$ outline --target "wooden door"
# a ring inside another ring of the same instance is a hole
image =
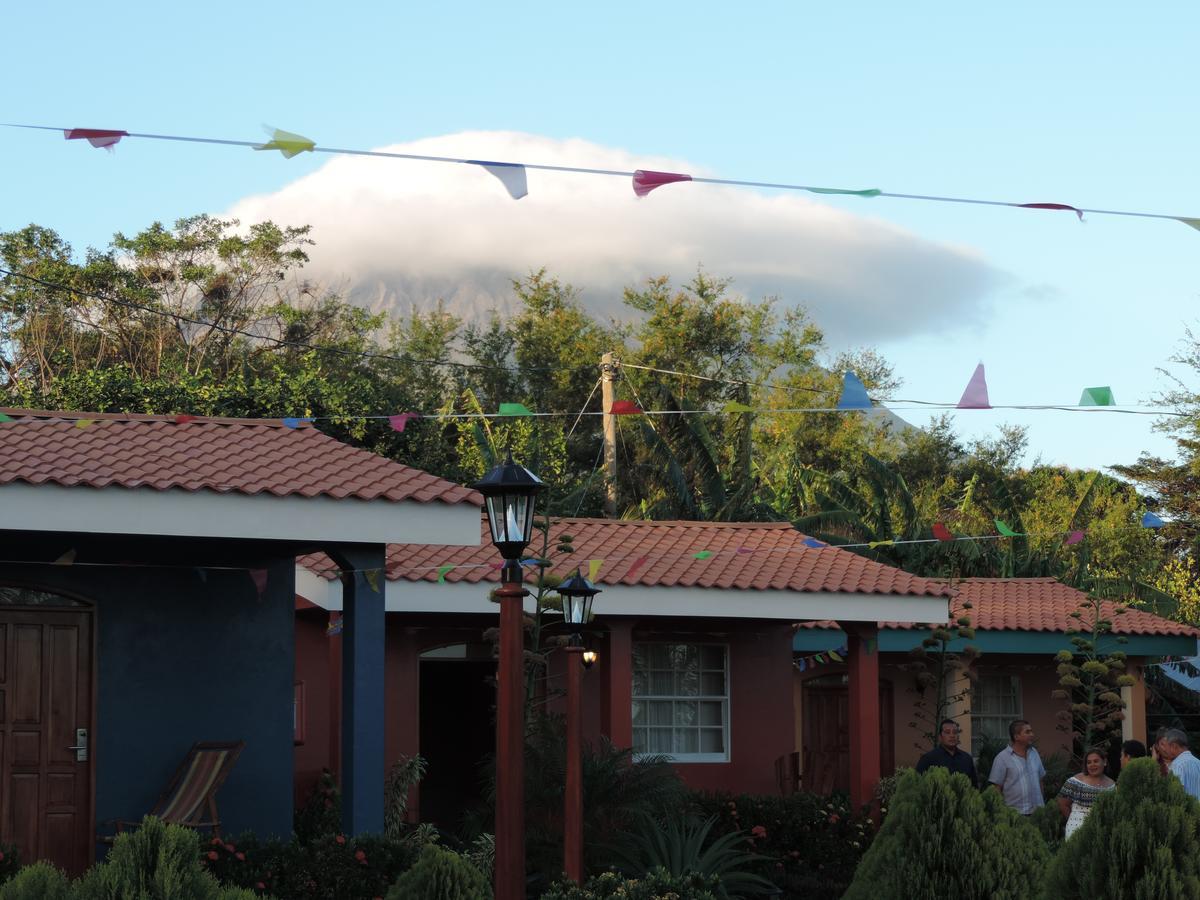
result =
[[[838,791],[848,791],[850,784],[850,725],[848,691],[843,676],[826,676],[808,680],[804,685],[802,703],[803,789],[825,795]],[[894,743],[891,682],[881,681],[879,691],[880,719],[881,775],[890,775],[894,770]]]
[[[0,608],[0,840],[18,845],[22,861],[49,860],[72,874],[79,874],[91,863],[93,843],[90,745],[87,754],[77,753],[77,729],[87,729],[87,744],[92,745],[92,614],[84,611],[48,610],[22,611]]]

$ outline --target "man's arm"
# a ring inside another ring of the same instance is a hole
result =
[[[1002,793],[1002,786],[1006,778],[1006,768],[1001,755],[997,754],[996,758],[993,761],[988,780],[997,790]]]

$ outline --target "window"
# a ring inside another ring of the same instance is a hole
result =
[[[636,754],[664,754],[677,761],[696,762],[726,762],[729,758],[728,725],[729,719],[727,646],[714,644],[638,643],[633,645],[633,705],[632,709],[634,748]]]
[[[1009,739],[1008,726],[1011,721],[1022,717],[1022,706],[1021,683],[1019,677],[1010,675],[980,674],[972,692],[972,753],[977,756],[984,739],[999,740],[1007,743]]]

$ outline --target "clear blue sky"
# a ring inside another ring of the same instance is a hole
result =
[[[723,176],[1200,215],[1194,156],[1197,140],[1194,59],[1200,40],[1200,8],[1193,4],[1009,3],[984,10],[965,4],[469,4],[322,3],[86,4],[63,5],[19,4],[5,12],[0,121],[257,139],[264,121],[331,145],[368,148],[467,129],[518,130],[560,138],[579,137],[642,154],[683,157]],[[977,361],[987,363],[993,402],[1076,402],[1083,386],[1111,384],[1120,403],[1145,401],[1166,384],[1155,374],[1195,316],[1200,234],[1178,223],[1093,217],[1083,226],[1065,215],[849,198],[830,203],[903,226],[921,236],[968,247],[1009,276],[982,328],[947,322],[944,330],[881,345],[906,381],[905,396],[956,400]],[[326,161],[207,146],[125,142],[114,157],[42,132],[0,132],[0,163],[5,174],[0,229],[36,222],[55,228],[80,249],[159,219],[228,208],[245,195],[273,191]],[[1131,416],[993,412],[958,414],[964,434],[982,434],[999,422],[1028,422],[1033,454],[1078,467],[1130,461],[1143,449],[1167,450],[1146,419]]]

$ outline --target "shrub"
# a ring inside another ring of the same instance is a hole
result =
[[[714,876],[705,876],[694,874],[682,876],[672,875],[661,869],[656,869],[642,877],[631,878],[612,872],[607,872],[592,878],[582,886],[569,882],[557,882],[541,895],[541,900],[716,900],[720,881]]]
[[[16,845],[0,842],[0,883],[6,882],[15,876],[21,868],[21,862],[19,849]]]
[[[1057,851],[1063,839],[1064,825],[1064,820],[1056,798],[1050,800],[1028,817],[1030,823],[1041,836],[1046,845],[1048,851],[1053,854]]]
[[[434,844],[425,847],[416,863],[398,879],[386,895],[388,900],[484,900],[492,897],[491,887],[483,874],[461,855]]]
[[[335,779],[329,770],[325,769],[314,786],[303,806],[296,810],[293,827],[294,833],[300,842],[306,844],[321,838],[337,834],[341,828],[341,795]]]
[[[935,767],[921,776],[909,772],[901,777],[887,817],[871,848],[865,855],[846,894],[846,900],[878,900],[952,897],[983,900],[1029,897],[1036,892],[1049,853],[1033,827],[1005,805],[997,791],[977,792],[965,776]]]
[[[69,900],[72,894],[70,881],[62,871],[47,862],[38,862],[18,870],[16,875],[0,886],[0,900]]]
[[[409,795],[412,788],[420,782],[427,770],[427,761],[419,755],[411,757],[402,755],[389,771],[385,785],[384,833],[388,838],[398,839],[402,836],[407,815]]]
[[[1078,831],[1062,847],[1049,868],[1042,895],[1048,898],[1087,898],[1091,900],[1171,900],[1200,897],[1200,803],[1185,793],[1177,778],[1161,776],[1153,759],[1132,760],[1121,773],[1115,790],[1101,795]]]
[[[148,815],[136,830],[118,835],[105,861],[89,870],[77,884],[76,893],[79,900],[219,900],[220,890],[217,881],[201,867],[199,835],[191,829],[168,824]]]

